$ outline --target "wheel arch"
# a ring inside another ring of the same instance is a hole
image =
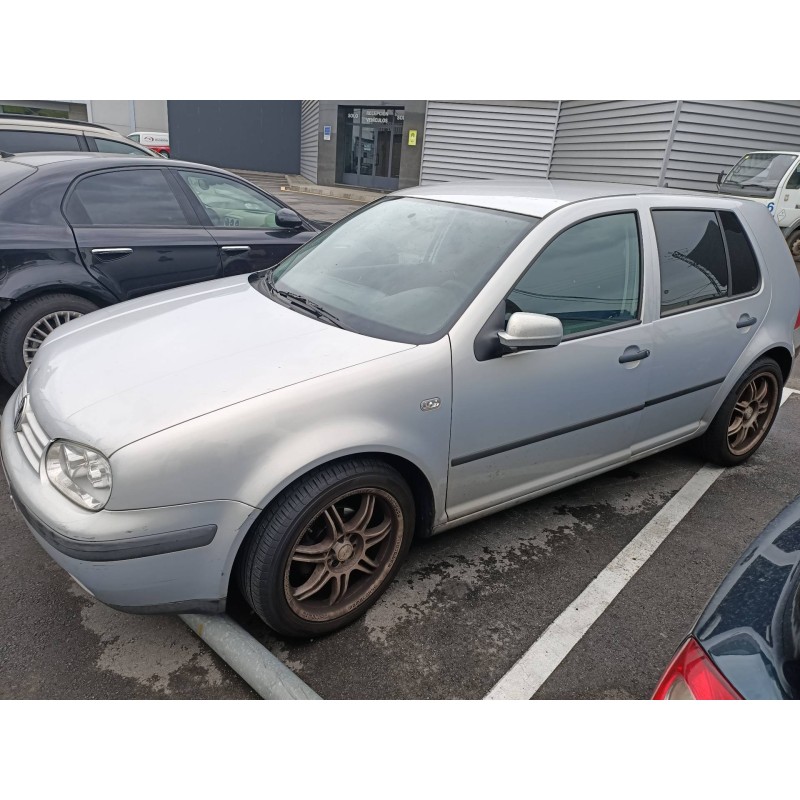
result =
[[[227,566],[227,595],[235,585],[235,564],[257,526],[265,515],[269,514],[272,504],[281,493],[303,479],[313,471],[339,462],[363,458],[369,458],[381,460],[396,469],[408,483],[415,501],[415,515],[414,540],[428,538],[433,534],[436,506],[433,488],[428,478],[420,467],[408,458],[397,454],[375,449],[365,449],[324,459],[306,466],[303,470],[291,476],[271,491],[259,513],[251,515],[231,549]]]
[[[772,358],[779,366],[782,373],[784,385],[788,379],[793,365],[793,354],[787,347],[780,345],[767,350],[759,355],[758,358]]]

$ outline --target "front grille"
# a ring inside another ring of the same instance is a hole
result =
[[[34,469],[38,472],[42,456],[50,440],[37,421],[30,404],[30,397],[26,395],[23,400],[24,406],[15,427],[19,444],[24,454]]]

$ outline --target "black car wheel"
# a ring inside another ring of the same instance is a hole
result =
[[[338,462],[313,471],[280,494],[257,525],[239,558],[236,574],[243,597],[255,611],[276,633],[293,637],[309,637],[329,633],[350,623],[364,613],[390,584],[408,550],[413,535],[415,499],[401,475],[382,461],[364,458]]]
[[[707,431],[699,441],[701,452],[707,459],[722,466],[733,466],[743,462],[755,453],[765,439],[777,415],[783,384],[782,372],[776,362],[768,358],[758,360],[734,387],[717,413]]]
[[[0,375],[13,385],[19,384],[39,348],[48,335],[65,323],[98,309],[97,305],[79,296],[68,294],[50,294],[41,296],[13,305],[0,322]]]
[[[800,230],[797,230],[788,237],[787,244],[793,257],[796,261],[800,262]]]

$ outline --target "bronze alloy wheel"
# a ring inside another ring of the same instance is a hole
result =
[[[775,414],[780,394],[780,386],[774,374],[768,370],[756,374],[741,388],[730,416],[727,431],[728,448],[733,455],[738,456],[746,455],[757,447],[765,435]]]
[[[314,518],[301,534],[291,550],[284,572],[284,594],[289,607],[302,619],[314,622],[328,622],[348,614],[368,599],[379,589],[398,558],[404,538],[404,517],[399,503],[388,491],[376,488],[358,488],[339,497]]]

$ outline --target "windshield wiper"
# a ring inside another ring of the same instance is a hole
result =
[[[311,313],[319,319],[324,320],[337,327],[344,329],[345,327],[336,316],[311,300],[303,296],[293,292],[277,289],[274,282],[273,272],[275,268],[271,268],[265,275],[263,280],[269,292],[274,294],[282,298],[291,304],[299,307]]]

